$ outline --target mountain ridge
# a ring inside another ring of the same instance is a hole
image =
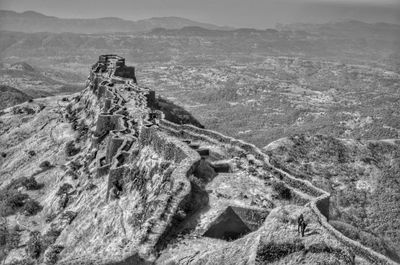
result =
[[[39,32],[50,32],[93,33],[126,32],[141,32],[148,31],[154,28],[163,27],[170,29],[175,29],[187,26],[199,26],[210,29],[232,29],[229,27],[220,26],[207,23],[199,22],[185,18],[173,16],[163,17],[153,17],[146,19],[142,19],[133,21],[115,17],[87,18],[60,18],[53,16],[48,16],[35,11],[27,11],[20,13],[8,10],[0,10],[0,29],[6,31],[13,31],[30,33]]]
[[[5,218],[0,224],[3,251],[0,255],[6,259],[5,264],[120,264],[185,264],[181,261],[190,256],[192,264],[297,264],[300,259],[307,263],[354,264],[355,260],[361,260],[362,264],[396,264],[386,257],[344,236],[329,224],[330,194],[308,181],[293,176],[270,163],[270,157],[252,144],[182,122],[174,123],[168,120],[153,89],[137,84],[134,67],[126,66],[124,57],[109,54],[100,56],[98,62],[92,66],[85,91],[70,97],[56,97],[35,100],[6,110],[0,117],[1,128],[0,145],[3,151],[0,160],[1,197],[0,212]],[[300,212],[308,224],[306,234],[300,237],[296,228]],[[227,207],[237,205],[234,215]],[[22,158],[25,163],[15,163]],[[216,229],[223,233],[215,234]]]

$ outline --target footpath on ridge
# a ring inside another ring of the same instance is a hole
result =
[[[171,174],[169,188],[162,187],[156,192],[145,196],[163,196],[163,201],[153,210],[153,219],[162,220],[156,223],[151,222],[150,218],[144,221],[141,236],[141,248],[139,252],[142,256],[152,256],[152,248],[161,248],[165,237],[169,236],[173,231],[172,225],[179,211],[187,207],[189,200],[193,199],[193,181],[188,180],[191,175],[209,178],[209,182],[218,175],[228,178],[236,174],[243,174],[260,180],[271,179],[281,182],[292,191],[295,197],[309,207],[317,217],[320,224],[324,228],[341,243],[350,249],[358,256],[374,264],[397,264],[386,257],[346,237],[335,229],[328,223],[329,217],[329,204],[330,194],[314,186],[310,182],[299,179],[278,168],[274,167],[269,161],[269,157],[254,145],[232,138],[210,130],[203,129],[187,124],[175,124],[165,119],[165,115],[160,111],[156,109],[156,99],[154,91],[137,85],[133,67],[126,67],[124,58],[114,55],[103,55],[92,68],[88,84],[91,93],[95,95],[100,106],[100,112],[97,118],[96,129],[92,137],[92,146],[106,145],[106,151],[103,156],[98,159],[97,173],[99,177],[106,177],[108,181],[106,200],[115,199],[121,191],[121,183],[126,175],[132,174],[132,167],[131,163],[138,155],[138,151],[150,146],[167,161],[171,161],[175,166]],[[138,177],[134,182],[145,192],[144,184]],[[85,105],[90,106],[91,102],[86,98]],[[256,213],[259,208],[249,209]],[[106,137],[110,140],[106,143],[103,142]],[[167,188],[169,192],[163,193]]]

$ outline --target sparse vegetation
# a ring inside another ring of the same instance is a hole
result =
[[[80,152],[80,148],[79,147],[75,147],[75,145],[74,141],[70,141],[69,143],[68,141],[65,147],[65,152],[68,157],[73,156],[74,156]]]
[[[312,182],[317,186],[331,193],[330,210],[330,217],[335,228],[345,235],[366,245],[396,261],[400,261],[400,234],[399,230],[400,210],[398,202],[400,198],[399,181],[397,177],[400,171],[400,148],[398,144],[376,141],[365,142],[336,139],[328,136],[316,135],[295,135],[290,138],[290,145],[284,144],[268,152],[272,163],[295,176]]]
[[[37,213],[37,212],[41,210],[41,206],[35,201],[28,197],[30,196],[17,190],[17,188],[26,185],[30,188],[29,184],[26,184],[26,178],[21,178],[11,183],[4,189],[0,191],[0,216],[4,216],[4,217],[15,214],[18,210],[27,215],[33,215]]]
[[[42,238],[43,246],[46,248],[51,245],[54,244],[57,239],[61,233],[62,231],[57,229],[53,227],[51,227],[50,230],[49,230],[44,234]]]
[[[76,160],[74,160],[70,162],[70,168],[72,171],[76,171],[80,169],[82,166],[82,164]]]
[[[45,264],[49,265],[56,264],[57,260],[58,262],[58,257],[60,253],[64,248],[63,246],[59,245],[53,245],[49,247],[45,254]]]
[[[39,184],[36,180],[35,177],[32,176],[28,178],[27,177],[23,177],[15,179],[7,186],[7,189],[18,189],[19,187],[23,187],[27,189],[28,190],[37,190],[43,187],[43,184]]]
[[[37,190],[43,187],[43,184],[39,184],[33,176],[32,176],[28,178],[26,178],[26,180],[21,184],[28,190]]]
[[[8,227],[8,223],[6,219],[4,217],[3,220],[0,220],[0,250],[4,249],[7,251],[12,249],[17,248],[20,242],[20,235],[18,230],[18,226],[11,229]]]
[[[36,215],[37,213],[41,211],[43,207],[36,201],[31,199],[27,201],[26,201],[22,208],[21,212],[28,216]]]
[[[28,256],[34,259],[38,259],[40,256],[43,250],[42,244],[42,240],[41,235],[39,231],[32,231],[30,234],[29,240],[28,240],[26,248],[26,253],[27,251]]]
[[[60,196],[64,194],[68,194],[69,190],[73,188],[71,184],[67,183],[63,183],[65,184],[62,184],[56,194],[56,195]]]
[[[26,106],[16,106],[12,108],[12,112],[14,115],[23,114],[31,115],[36,113],[35,110]]]
[[[30,197],[26,194],[24,194],[14,189],[4,189],[0,191],[0,216],[8,216],[13,214],[19,209],[24,206],[26,200]]]
[[[35,265],[35,262],[33,260],[27,259],[23,259],[21,260],[17,260],[13,261],[10,263],[8,264],[11,265]]]
[[[57,214],[53,212],[49,214],[48,214],[45,219],[45,222],[48,223],[52,222],[57,216]]]
[[[295,252],[303,251],[305,248],[304,244],[299,239],[292,242],[277,243],[273,242],[269,242],[265,244],[261,244],[258,249],[257,253],[258,255],[257,256],[258,262],[266,263],[273,262],[282,258],[283,257]]]
[[[41,162],[39,166],[40,168],[44,170],[48,169],[52,167],[51,163],[49,161],[45,160],[46,161]]]

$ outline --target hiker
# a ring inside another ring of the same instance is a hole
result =
[[[297,228],[299,235],[301,231],[301,226],[304,221],[304,217],[302,213],[298,218],[297,222],[298,220],[298,228]]]

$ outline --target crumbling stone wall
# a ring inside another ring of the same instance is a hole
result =
[[[328,223],[329,215],[329,202],[330,194],[314,186],[308,181],[295,178],[288,173],[270,164],[269,157],[255,146],[213,131],[202,129],[189,125],[177,125],[162,119],[159,126],[153,126],[147,119],[155,101],[154,91],[136,85],[136,78],[132,76],[132,71],[128,71],[129,76],[117,72],[124,72],[125,62],[123,58],[115,55],[105,55],[99,57],[99,62],[93,66],[90,76],[90,87],[102,106],[103,113],[98,118],[93,144],[98,145],[107,134],[110,138],[104,162],[98,169],[98,175],[108,174],[108,183],[107,198],[111,186],[113,182],[122,180],[124,184],[131,182],[133,188],[143,192],[142,204],[145,209],[140,219],[141,243],[140,256],[146,256],[151,255],[151,250],[159,243],[161,235],[167,234],[171,224],[179,211],[187,207],[187,203],[193,196],[193,189],[189,179],[195,172],[200,160],[200,156],[176,138],[182,138],[206,141],[219,145],[230,150],[231,154],[240,157],[244,156],[263,167],[267,171],[271,172],[293,190],[306,194],[310,206],[317,216],[320,223],[341,242],[353,250],[359,255],[376,264],[395,264],[390,259],[344,236]],[[137,113],[132,113],[125,109],[126,99],[121,95],[122,90],[130,91],[137,97],[134,99]],[[145,165],[153,153],[161,160],[168,163],[161,169],[162,175],[158,174],[154,169]],[[168,131],[168,135],[160,130]]]
[[[138,190],[143,195],[140,204],[143,209],[143,215],[137,218],[140,241],[140,256],[145,257],[152,256],[151,252],[158,243],[161,235],[166,234],[172,219],[191,197],[193,189],[188,177],[193,174],[200,158],[198,154],[180,141],[164,133],[151,123],[147,121],[150,112],[155,103],[155,92],[136,85],[136,80],[129,76],[118,76],[113,68],[121,67],[122,61],[113,64],[109,62],[110,58],[114,60],[116,56],[108,55],[100,58],[97,66],[93,68],[90,78],[90,89],[97,99],[103,112],[98,117],[94,134],[92,138],[93,146],[99,147],[102,141],[106,140],[105,155],[98,159],[97,177],[107,177],[107,188],[106,201],[111,199],[111,190],[118,188],[118,192],[122,195],[126,192],[129,192],[128,188]],[[134,111],[129,111],[127,107],[128,101],[130,106],[135,106]],[[155,164],[149,163],[155,155],[158,159]],[[131,91],[128,97],[122,91]]]
[[[141,159],[137,157],[135,160],[142,163],[134,168],[131,174],[134,174],[133,181],[137,184],[135,188],[141,190],[143,201],[142,203],[146,205],[145,215],[142,219],[140,225],[142,228],[142,251],[148,246],[153,246],[157,245],[163,234],[167,234],[167,229],[171,228],[169,225],[183,204],[191,195],[192,190],[189,178],[193,173],[197,164],[200,159],[199,155],[181,142],[165,134],[154,127],[143,127],[138,141],[141,151],[138,156],[146,155],[146,150],[152,150],[147,155],[155,154],[168,166],[159,170],[163,170],[163,175],[152,174],[151,171],[154,166],[150,164],[147,168],[143,163],[147,163],[152,158],[148,157]],[[139,172],[134,170],[139,168]],[[151,200],[156,197],[156,201]],[[153,220],[157,220],[156,224]]]
[[[320,224],[324,227],[343,244],[353,250],[358,255],[366,259],[374,264],[397,264],[385,256],[345,236],[334,228],[328,223],[329,217],[329,206],[330,194],[314,186],[308,181],[297,178],[278,168],[277,168],[270,164],[269,157],[256,147],[255,146],[233,138],[212,131],[199,128],[189,125],[177,125],[163,119],[161,126],[176,136],[190,139],[194,139],[213,142],[213,143],[218,142],[225,146],[238,147],[238,149],[229,149],[233,152],[241,149],[253,155],[257,159],[262,161],[265,167],[279,176],[281,180],[285,182],[291,189],[299,190],[304,193],[311,196],[309,204],[313,211],[318,217]]]

